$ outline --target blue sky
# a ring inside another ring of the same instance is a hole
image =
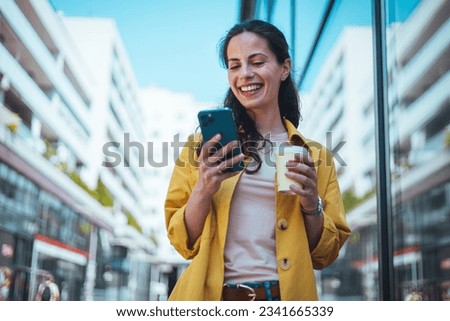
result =
[[[85,16],[114,18],[124,43],[138,82],[140,86],[154,85],[178,92],[190,92],[198,101],[221,101],[227,87],[226,70],[220,67],[217,50],[217,44],[224,35],[227,29],[231,28],[237,21],[238,13],[238,0],[225,1],[139,0],[126,1],[122,0],[51,0],[54,9],[63,11],[66,16]]]
[[[85,16],[114,18],[126,48],[138,82],[140,86],[154,85],[178,92],[192,93],[197,101],[221,102],[228,87],[226,71],[220,65],[217,47],[220,40],[238,20],[240,0],[160,0],[77,0],[49,0],[55,10],[63,11],[66,16]],[[299,4],[297,11],[303,13],[298,17],[306,27],[298,28],[296,39],[302,39],[303,45],[299,46],[298,56],[306,57],[308,45],[311,42],[326,0],[317,0]],[[273,22],[286,34],[288,41],[290,40],[288,11],[290,0],[277,0]]]
[[[191,93],[197,101],[220,102],[228,88],[226,70],[220,66],[217,46],[220,40],[237,21],[239,12],[240,0],[76,0],[49,0],[56,10],[62,10],[66,16],[80,16],[107,17],[115,19],[118,28],[121,35],[138,82],[141,87],[152,85],[178,92]],[[308,90],[328,51],[333,45],[342,29],[346,25],[371,25],[371,0],[338,0],[337,4],[327,29],[302,90]],[[312,42],[327,0],[305,0],[297,2],[296,54],[294,58],[296,66],[295,75],[300,75],[301,67],[305,60],[310,46]],[[272,22],[279,27],[290,42],[289,17],[289,8],[290,0],[277,0]],[[404,8],[415,6],[418,0],[399,0],[390,2],[390,14],[402,20],[398,15],[408,11]]]

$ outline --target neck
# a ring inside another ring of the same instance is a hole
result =
[[[286,131],[285,126],[284,128],[283,122],[280,116],[278,108],[274,109],[269,110],[271,111],[266,110],[260,113],[255,113],[254,118],[257,130],[263,136],[269,133],[274,134],[278,134]]]

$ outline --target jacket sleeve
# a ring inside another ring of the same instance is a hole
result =
[[[188,248],[188,236],[184,218],[184,213],[186,205],[190,196],[196,180],[191,175],[198,175],[196,168],[197,161],[195,153],[195,149],[196,143],[192,135],[190,136],[188,142],[183,148],[179,157],[176,161],[169,185],[165,202],[165,222],[169,240],[172,245],[185,259],[191,259],[198,253],[201,237],[199,237],[192,248]]]
[[[318,192],[324,203],[324,210],[323,214],[324,218],[322,234],[318,244],[311,254],[314,269],[322,269],[328,266],[335,261],[338,256],[339,251],[351,233],[350,229],[347,223],[341,194],[336,175],[335,167],[332,154],[324,148],[320,151],[320,163],[317,170],[318,182]]]

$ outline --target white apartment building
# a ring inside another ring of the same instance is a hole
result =
[[[141,99],[145,109],[144,116],[147,122],[152,122],[152,125],[145,128],[148,154],[147,152],[146,166],[150,173],[150,179],[146,181],[147,186],[145,191],[156,197],[146,198],[145,200],[151,219],[149,228],[156,233],[165,233],[163,207],[169,182],[173,169],[174,163],[186,141],[189,135],[195,132],[198,126],[196,115],[199,110],[203,108],[208,108],[208,104],[196,102],[192,95],[185,93],[178,93],[165,89],[150,86],[141,90]]]
[[[5,0],[0,2],[0,175],[2,189],[0,195],[0,242],[21,254],[15,257],[0,256],[0,263],[13,269],[18,280],[23,275],[30,274],[30,282],[21,287],[17,282],[12,291],[13,299],[32,300],[42,273],[46,271],[51,272],[69,300],[115,299],[114,300],[148,298],[150,277],[141,264],[148,265],[155,247],[149,238],[137,230],[145,217],[143,200],[147,196],[143,188],[147,170],[139,164],[139,150],[127,147],[127,141],[144,142],[145,138],[142,112],[137,85],[124,48],[114,23],[106,19],[79,19],[62,17],[56,14],[46,0],[15,1]],[[106,156],[106,149],[121,159],[115,167]]]
[[[97,132],[96,136],[91,139],[89,148],[91,155],[95,155],[97,164],[106,162],[106,166],[101,167],[99,174],[114,197],[114,215],[124,223],[128,221],[130,216],[136,220],[146,237],[124,224],[116,232],[116,240],[131,251],[137,261],[141,260],[147,256],[142,251],[131,250],[137,247],[155,253],[156,246],[151,239],[144,226],[149,220],[145,207],[146,200],[154,197],[144,188],[149,172],[145,162],[149,156],[146,152],[146,142],[145,135],[146,125],[139,94],[139,90],[127,55],[114,21],[110,19],[73,17],[63,17],[64,24],[97,81],[100,85],[95,97],[98,108],[93,116],[98,127],[104,129]],[[130,287],[137,287],[139,282],[135,279]],[[113,160],[107,156],[114,153]],[[151,261],[152,257],[148,256],[147,261]]]
[[[152,265],[152,287],[151,300],[165,299],[168,295],[166,286],[173,287],[175,281],[187,265],[187,261],[178,254],[168,240],[164,217],[164,202],[175,161],[180,153],[182,148],[187,141],[188,136],[197,131],[198,125],[197,114],[199,110],[218,106],[213,103],[197,102],[192,95],[185,93],[177,93],[164,89],[151,86],[141,89],[141,98],[145,110],[144,114],[148,123],[152,123],[146,130],[150,161],[146,164],[150,173],[150,178],[146,181],[145,190],[151,197],[146,198],[145,208],[149,215],[148,220],[150,224],[149,228],[158,241],[158,247],[154,265]]]
[[[404,179],[393,183],[398,192],[408,190],[408,198],[418,195],[430,188],[449,180],[450,176],[447,170],[450,164],[448,144],[445,140],[450,130],[450,11],[450,1],[446,0],[422,1],[408,20],[390,33],[389,41],[388,62],[390,84],[389,89],[389,104],[392,110],[391,117],[391,145],[396,147],[400,155],[396,157],[392,168],[394,174]]]

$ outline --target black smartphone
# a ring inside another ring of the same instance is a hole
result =
[[[227,107],[221,107],[219,108],[209,109],[198,112],[198,118],[202,134],[203,141],[206,142],[208,141],[217,134],[221,133],[221,140],[215,147],[216,149],[220,149],[230,142],[235,140],[239,141],[239,138],[236,125],[233,114],[231,109]],[[227,168],[227,171],[239,171],[244,169],[244,162],[242,161],[232,166],[234,167]],[[239,145],[223,158],[228,159],[241,153]]]

